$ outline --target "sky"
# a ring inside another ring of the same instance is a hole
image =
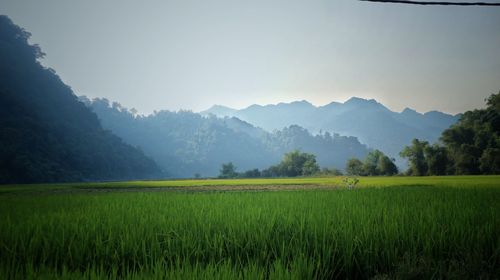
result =
[[[280,0],[226,1],[158,0],[137,1],[67,0],[0,0],[0,13],[8,16],[18,25],[33,33],[30,42],[39,44],[46,55],[41,64],[54,69],[66,84],[72,87],[76,95],[107,98],[144,113],[164,109],[201,111],[217,103],[239,109],[254,104],[265,104],[306,100],[316,105],[324,105],[334,101],[342,102],[353,96],[375,99],[396,112],[410,106],[420,112],[435,110],[453,113],[484,107],[484,99],[500,90],[500,7],[476,7],[422,6],[395,4],[381,4],[351,0]]]

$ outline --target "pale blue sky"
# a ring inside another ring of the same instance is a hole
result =
[[[345,100],[352,96],[375,98],[397,112],[407,106],[423,112],[435,109],[453,113],[481,107],[487,95],[500,91],[500,7],[427,7],[392,4],[377,4],[352,0],[215,1],[165,0],[132,1],[74,0],[0,0],[0,14],[4,14],[33,34],[31,42],[39,44],[47,55],[42,64],[54,68],[64,81],[79,95],[109,98],[145,113],[160,109],[191,109],[197,112],[218,103],[240,109],[254,103],[264,104],[306,99],[316,105]]]

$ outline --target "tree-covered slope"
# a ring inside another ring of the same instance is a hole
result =
[[[296,149],[316,155],[318,163],[323,167],[332,167],[343,169],[348,159],[352,157],[365,157],[368,152],[367,146],[362,145],[355,137],[345,137],[334,134],[324,133],[315,136],[299,126],[291,126],[272,132],[268,132],[236,118],[218,118],[214,116],[206,116],[186,111],[173,112],[161,111],[147,116],[135,115],[127,109],[116,103],[111,104],[105,99],[96,99],[92,100],[81,98],[98,115],[104,127],[111,130],[130,144],[141,147],[147,155],[151,157],[175,177],[190,177],[197,173],[203,176],[217,176],[222,163],[233,162],[240,172],[255,168],[263,169],[278,163],[284,154]]]
[[[107,180],[141,178],[160,176],[160,170],[156,164],[139,150],[125,143],[121,139],[102,128],[96,115],[77,99],[70,88],[62,82],[52,69],[45,68],[37,61],[44,55],[37,45],[29,45],[28,40],[30,34],[17,26],[6,16],[0,16],[0,183],[21,182],[54,182],[88,180]]]

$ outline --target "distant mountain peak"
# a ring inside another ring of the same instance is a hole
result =
[[[344,104],[381,104],[378,102],[374,99],[366,99],[358,97],[351,97],[351,98],[347,100]]]
[[[289,106],[293,107],[308,108],[316,108],[313,104],[305,100],[300,100],[302,101],[295,101],[288,103],[280,103],[276,106]]]
[[[352,103],[363,102],[367,100],[359,97],[352,97],[350,98],[346,101],[345,100],[344,104],[348,103]]]
[[[433,111],[429,111],[425,113],[423,114],[428,116],[429,115],[440,116],[444,116],[448,115],[448,114],[435,110],[431,110]]]
[[[392,112],[392,111],[374,99],[366,99],[358,97],[353,97],[343,103],[343,105],[349,107],[347,108],[356,109],[354,108],[363,109],[374,109],[378,111]]]
[[[332,102],[331,102],[323,106],[323,107],[332,106],[341,105],[342,103],[334,101]]]
[[[201,111],[200,114],[205,115],[214,114],[212,115],[221,116],[231,116],[238,110],[225,106],[216,104],[216,105],[211,106],[210,108],[204,111]]]
[[[266,107],[271,106],[275,106],[271,104],[269,104],[264,106],[257,104],[253,104],[244,109],[242,110],[249,109],[254,109]]]
[[[303,100],[299,101],[294,101],[289,104],[298,104],[303,105],[314,106],[314,105],[306,100]]]
[[[208,110],[236,110],[227,106],[215,104],[216,105],[211,106]]]
[[[413,109],[412,109],[408,107],[406,107],[401,113],[401,114],[406,115],[422,115],[422,114]]]

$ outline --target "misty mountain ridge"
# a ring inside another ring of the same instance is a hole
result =
[[[280,102],[276,104],[270,104],[264,105],[254,104],[242,109],[236,109],[226,106],[217,104],[212,106],[208,109],[200,112],[200,114],[205,115],[212,114],[221,117],[237,117],[243,120],[250,117],[251,113],[271,111],[275,114],[284,114],[289,113],[289,110],[299,110],[299,113],[311,113],[311,118],[315,118],[314,114],[327,113],[338,115],[354,110],[364,109],[389,113],[396,115],[400,115],[399,120],[408,122],[419,125],[422,121],[431,126],[435,121],[439,122],[437,126],[447,125],[454,120],[457,121],[461,114],[454,115],[434,110],[423,113],[421,113],[409,107],[404,108],[401,112],[392,111],[385,106],[374,99],[366,99],[358,97],[352,97],[344,102],[333,102],[320,106],[316,106],[306,100],[288,102]],[[258,126],[270,131],[283,127],[276,125],[272,122]],[[314,132],[314,127],[305,127]],[[300,125],[300,122],[305,122],[306,120],[299,121],[295,124]],[[250,120],[245,120],[251,122]]]
[[[288,103],[282,103],[266,105],[252,105],[246,108],[239,110],[224,106],[216,105],[207,110],[199,112],[203,115],[213,115],[221,117],[235,117],[261,128],[269,132],[293,125],[297,125],[303,127],[314,134],[324,131],[334,132],[343,135],[357,137],[361,143],[365,144],[372,148],[378,149],[397,159],[398,165],[403,166],[404,162],[399,158],[399,152],[415,138],[433,142],[437,141],[443,131],[451,125],[458,121],[460,115],[452,115],[436,111],[430,111],[422,114],[410,108],[406,108],[401,112],[395,112],[373,99],[365,99],[357,97],[353,97],[343,103],[333,102],[323,106],[316,106],[305,100]]]

